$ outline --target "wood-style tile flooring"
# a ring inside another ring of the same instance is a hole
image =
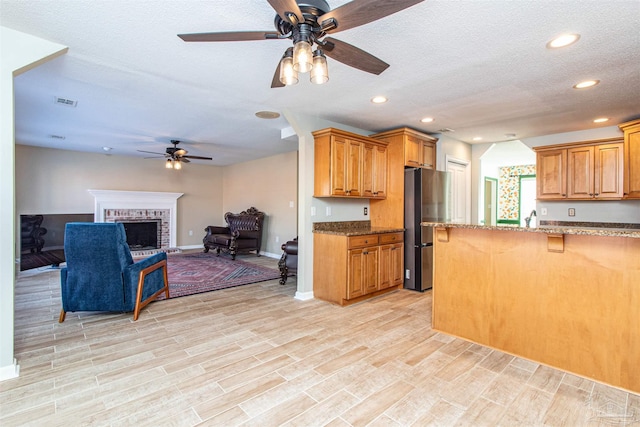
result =
[[[63,325],[57,322],[60,307],[59,270],[49,270],[34,274],[21,274],[15,292],[15,351],[20,367],[20,378],[0,382],[0,426],[238,426],[456,426],[640,426],[640,396],[635,395],[433,331],[431,327],[431,292],[421,293],[404,290],[345,308],[316,300],[300,301],[294,299],[295,277],[282,287],[277,280],[153,303],[145,308],[135,323],[131,314],[69,313]],[[276,267],[277,260],[245,255],[242,259]]]

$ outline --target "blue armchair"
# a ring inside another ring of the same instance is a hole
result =
[[[64,247],[67,266],[61,270],[61,286],[62,308],[58,322],[63,323],[67,311],[93,311],[134,312],[134,321],[138,318],[140,310],[164,291],[169,299],[169,291],[167,275],[167,256],[165,252],[156,254],[134,264],[127,242],[124,226],[120,223],[67,223],[65,228]]]

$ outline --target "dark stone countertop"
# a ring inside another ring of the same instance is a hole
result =
[[[505,225],[489,226],[481,224],[448,223],[436,222],[422,222],[421,226],[479,229],[508,231],[523,232],[530,232],[550,234],[561,234],[584,235],[615,237],[640,238],[640,224],[613,223],[585,222],[576,223],[560,221],[541,221],[541,224],[535,227],[527,228],[514,225]]]
[[[349,236],[353,236],[375,234],[380,234],[398,232],[404,232],[404,228],[372,227],[371,226],[370,221],[343,221],[339,222],[323,222],[313,223],[313,233]]]

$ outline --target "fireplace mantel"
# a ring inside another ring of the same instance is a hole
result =
[[[155,192],[133,191],[103,190],[89,189],[88,191],[95,197],[94,222],[105,222],[105,211],[112,209],[148,209],[169,210],[170,214],[170,247],[176,247],[177,241],[177,199],[185,193]]]

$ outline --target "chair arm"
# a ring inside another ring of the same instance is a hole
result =
[[[298,242],[294,240],[295,241],[289,241],[282,245],[281,248],[286,254],[295,255],[297,255],[298,251]]]
[[[232,234],[230,228],[226,227],[218,226],[207,226],[204,231],[208,232],[207,233],[207,237],[208,235],[219,234],[227,234],[231,235]]]
[[[141,278],[143,287],[142,292],[142,301],[144,301],[165,287],[165,275],[166,269],[162,268],[167,259],[167,253],[161,252],[127,266],[123,272],[125,284],[125,299],[127,303],[132,309],[139,291],[138,288]],[[158,269],[148,271],[142,276],[144,270],[150,267],[155,267]]]

